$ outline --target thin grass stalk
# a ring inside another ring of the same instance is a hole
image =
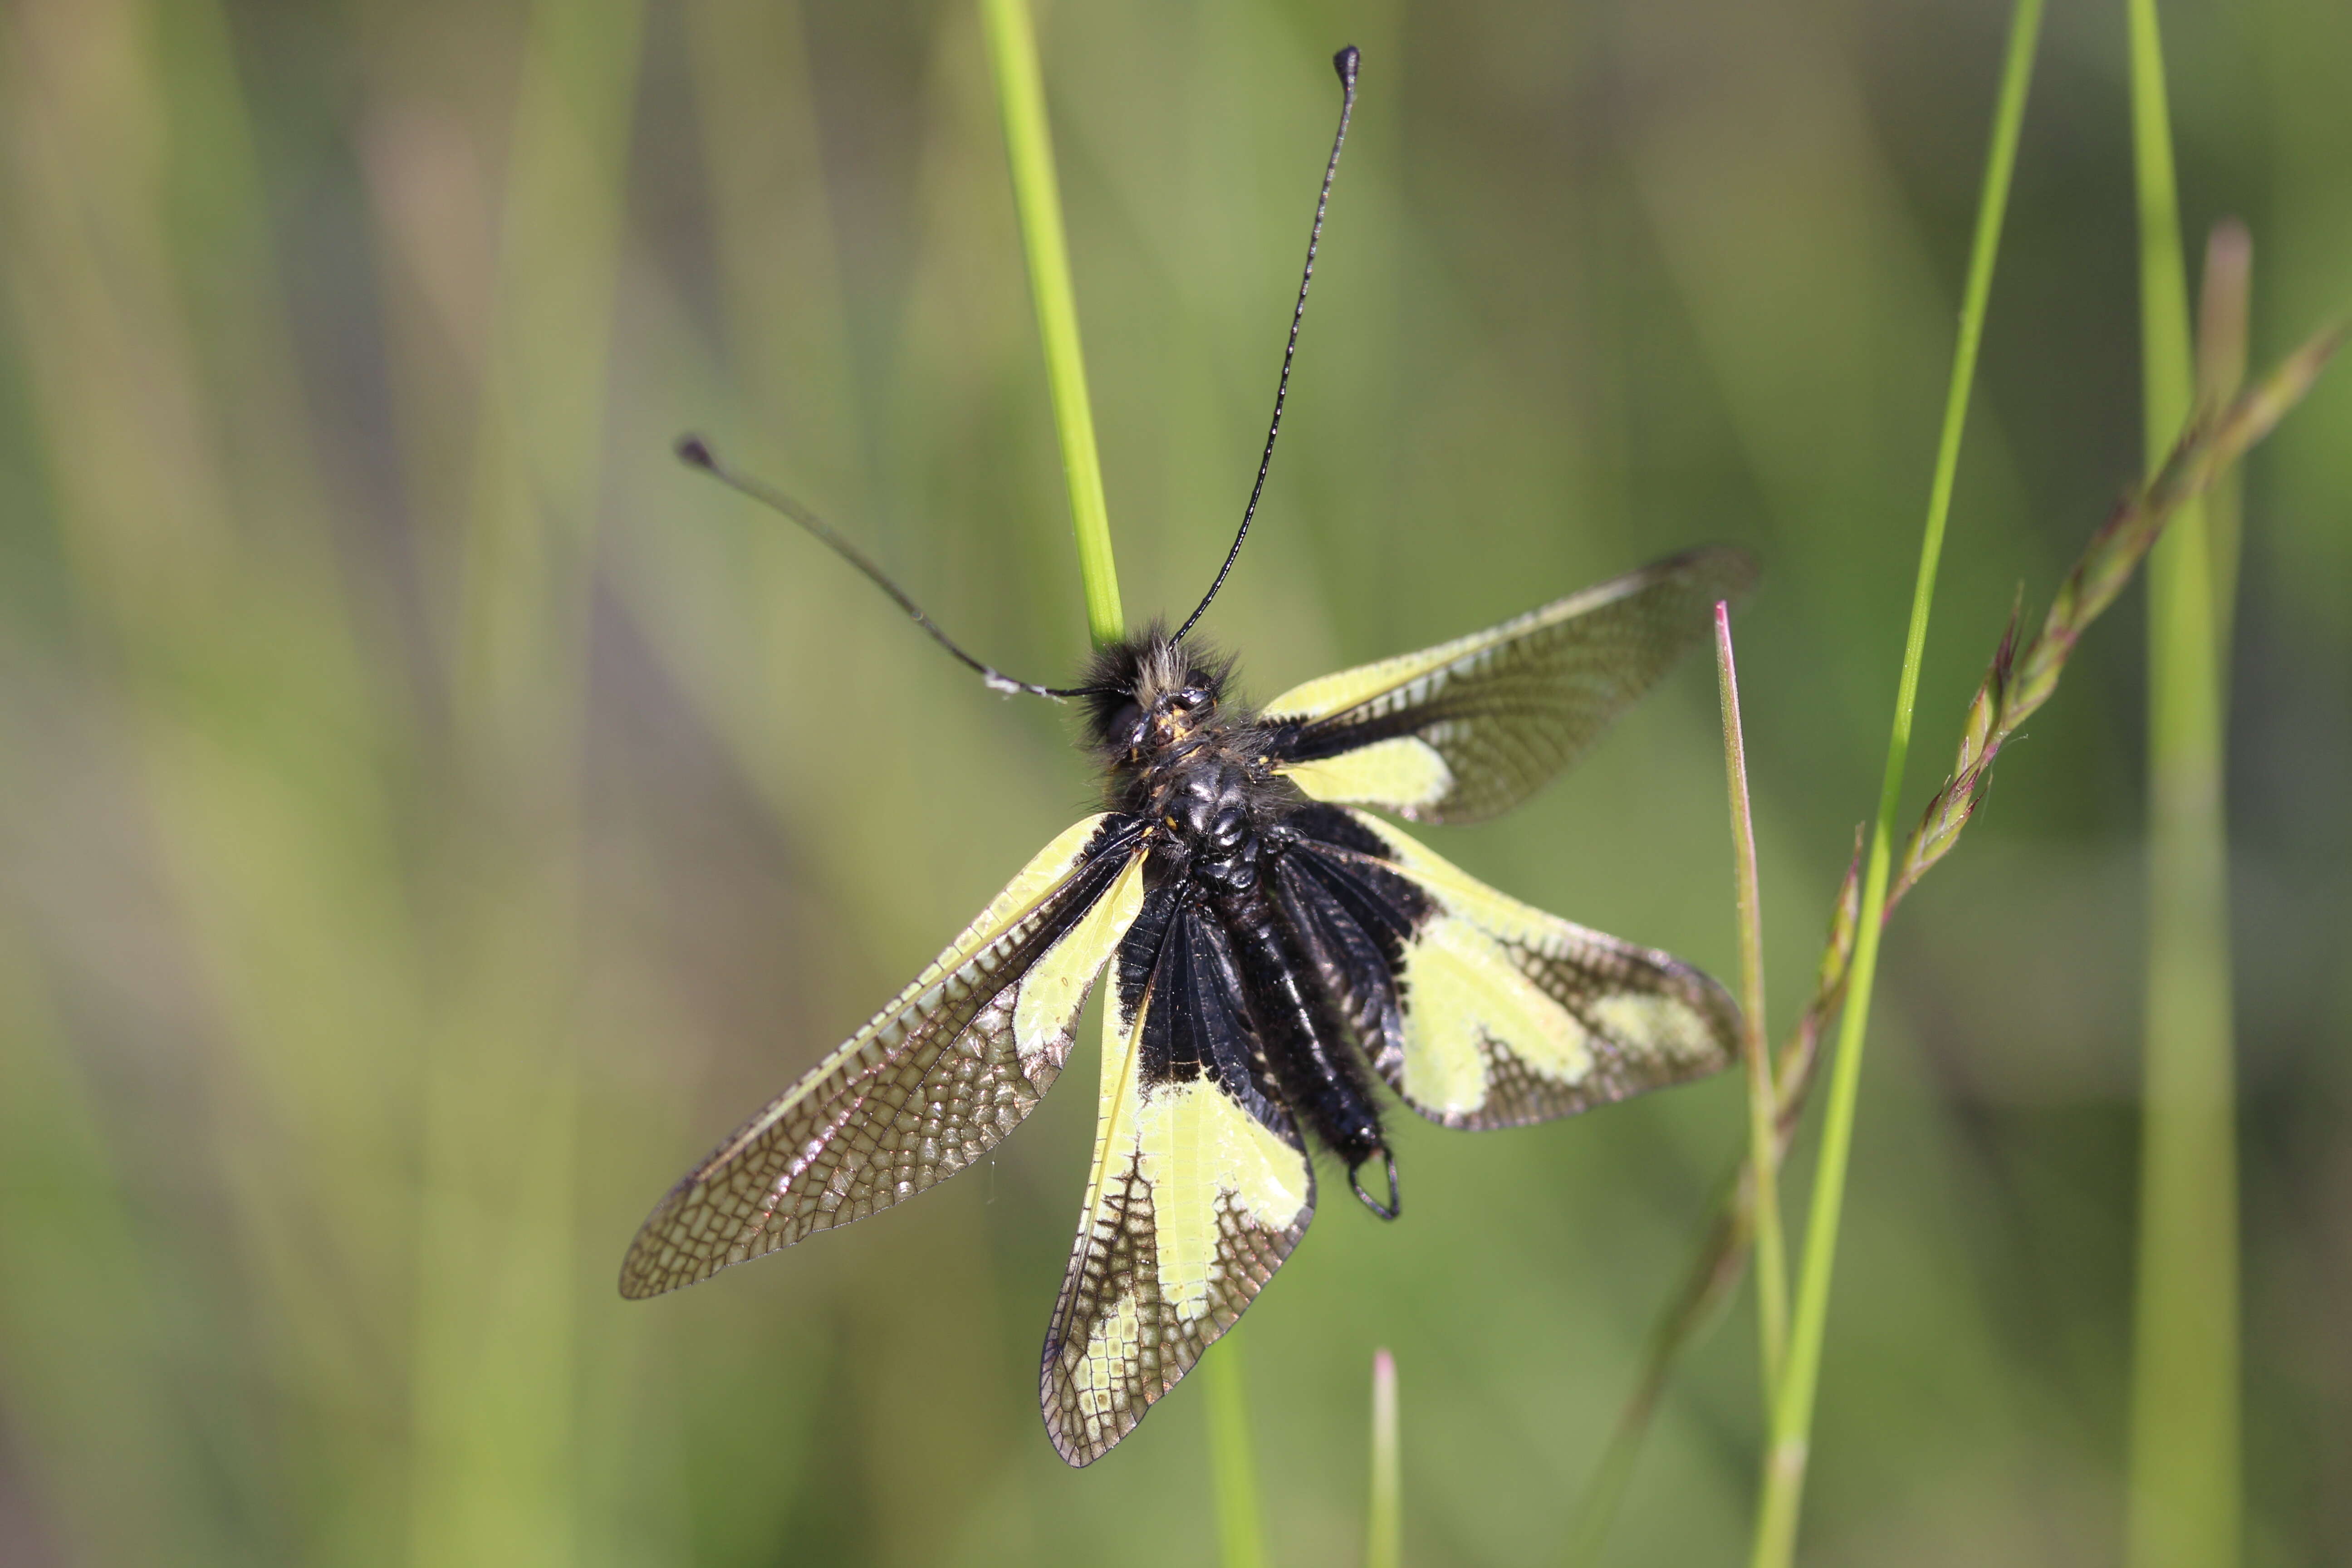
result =
[[[1742,1016],[1741,1048],[1748,1077],[1750,1141],[1748,1171],[1756,1254],[1759,1359],[1764,1405],[1769,1410],[1779,1391],[1786,1344],[1788,1306],[1785,1258],[1778,1195],[1777,1099],[1767,1043],[1759,884],[1728,604],[1717,602],[1714,614],[1730,817],[1735,855],[1736,900],[1740,947]]]
[[[1374,1352],[1372,1384],[1370,1477],[1366,1558],[1367,1568],[1402,1568],[1400,1423],[1395,1363],[1391,1351],[1382,1347]]]
[[[2229,1568],[2241,1546],[2238,1252],[2231,962],[2223,788],[2222,656],[2217,642],[2215,566],[2202,507],[2189,505],[2152,553],[2149,567],[2148,870],[2139,1241],[2135,1303],[2126,1560],[2135,1568]],[[2133,139],[2139,226],[2144,411],[2151,464],[2167,433],[2186,418],[2193,394],[2191,330],[2158,23],[2153,0],[2132,0],[2128,7]]]
[[[2226,405],[2242,384],[2248,362],[2252,240],[2244,224],[2231,217],[2217,224],[2209,235],[2203,278],[2199,298],[2199,330],[2196,360],[2198,407],[2210,410]],[[2213,587],[2214,646],[2226,673],[2233,646],[2234,607],[2242,550],[2242,503],[2241,474],[2235,468],[2220,476],[2204,497]],[[2225,679],[2217,688],[2226,723],[2228,689]]]
[[[1978,354],[2040,30],[2041,0],[2017,0],[2012,16],[1982,190],[1879,801],[1864,876],[1862,907],[1881,908],[1891,872],[1894,837],[1930,610]],[[1786,1370],[1775,1399],[1760,1489],[1753,1560],[1758,1568],[1782,1568],[1793,1554],[1853,1132],[1882,921],[1865,920],[1860,927],[1823,1129]]]
[[[1237,1332],[1229,1330],[1210,1355],[1203,1356],[1200,1373],[1206,1384],[1210,1456],[1222,1568],[1265,1568],[1261,1510],[1256,1484]]]
[[[1089,399],[1034,32],[1025,0],[981,0],[982,18],[1000,104],[1011,173],[1072,514],[1090,637],[1097,648],[1118,640],[1125,631]]]

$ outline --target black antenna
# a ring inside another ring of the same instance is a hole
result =
[[[1281,423],[1287,385],[1299,335],[1328,200],[1348,128],[1355,97],[1360,51],[1351,45],[1336,53],[1332,62],[1344,91],[1338,128],[1317,203],[1305,266],[1284,354],[1270,426],[1250,497],[1234,541],[1206,595],[1170,641],[1181,641],[1202,617],[1225,581],[1245,539],[1265,486]]]
[[[846,561],[879,588],[951,656],[980,675],[989,689],[1004,694],[1024,693],[1056,699],[1089,694],[1087,689],[1055,689],[1013,679],[970,655],[948,637],[879,567],[809,509],[787,494],[735,471],[721,462],[701,437],[690,435],[679,438],[675,450],[681,460],[709,473],[729,487],[785,516]]]

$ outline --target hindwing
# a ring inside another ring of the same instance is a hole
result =
[[[1313,1213],[1314,1176],[1299,1130],[1279,1102],[1242,986],[1231,941],[1215,918],[1182,900],[1181,881],[1151,896],[1120,959],[1122,984],[1106,1000],[1101,1110],[1092,1167],[1071,1260],[1041,1358],[1041,1403],[1051,1440],[1066,1462],[1082,1467],[1108,1451],[1237,1319],[1302,1237]]]
[[[1461,639],[1315,679],[1274,699],[1265,710],[1279,769],[1315,800],[1377,805],[1419,822],[1462,822],[1486,818],[1510,807],[1576,761],[1598,735],[1706,635],[1710,605],[1744,595],[1756,574],[1752,557],[1735,548],[1714,546],[1685,552]]]
[[[1673,956],[1621,941],[1516,901],[1460,870],[1405,834],[1361,812],[1314,806],[1293,818],[1306,839],[1283,858],[1285,894],[1330,928],[1350,926],[1363,936],[1358,952],[1381,950],[1392,980],[1383,993],[1366,960],[1326,968],[1327,981],[1351,1010],[1376,1071],[1417,1111],[1448,1126],[1483,1130],[1545,1121],[1710,1074],[1730,1064],[1737,1053],[1738,1009],[1719,984]]]
[[[1077,1016],[1095,978],[1131,921],[1142,897],[1141,828],[1131,818],[1104,814],[1079,822],[1047,846],[896,1000],[688,1173],[646,1220],[624,1260],[622,1295],[637,1299],[699,1281],[719,1269],[889,1207],[965,1167],[1003,1138],[1036,1104],[1065,1063]]]

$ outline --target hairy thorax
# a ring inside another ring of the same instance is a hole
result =
[[[1254,761],[1233,744],[1236,734],[1222,726],[1208,728],[1150,759],[1136,778],[1139,814],[1167,833],[1171,858],[1182,860],[1193,878],[1208,889],[1232,894],[1250,893],[1257,885],[1262,830],[1272,823],[1262,818],[1268,781],[1254,772]]]
[[[1098,663],[1098,683],[1108,689],[1095,712],[1096,743],[1107,765],[1108,805],[1150,825],[1164,868],[1183,871],[1212,894],[1248,900],[1257,893],[1266,835],[1303,799],[1296,789],[1274,774],[1265,754],[1265,735],[1253,712],[1225,698],[1228,668],[1213,657],[1171,644],[1156,630],[1105,651]]]

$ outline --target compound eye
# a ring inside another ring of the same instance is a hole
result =
[[[1106,725],[1106,734],[1110,738],[1132,745],[1140,742],[1143,727],[1143,716],[1140,706],[1130,699],[1112,712]]]
[[[1187,687],[1176,692],[1171,700],[1177,707],[1187,711],[1194,710],[1207,704],[1210,700],[1209,694],[1205,689],[1195,687]]]

